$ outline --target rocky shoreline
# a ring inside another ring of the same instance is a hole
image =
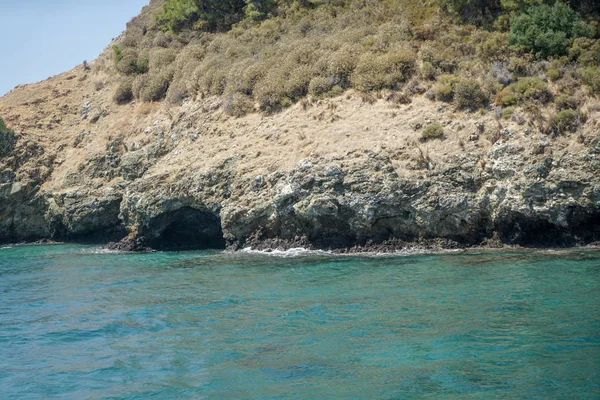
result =
[[[208,109],[211,101],[185,103],[177,113],[163,118],[142,130],[147,122],[137,122],[129,134],[64,137],[60,143],[27,134],[18,135],[13,153],[0,159],[0,244],[44,239],[66,242],[112,243],[109,248],[131,251],[194,249],[292,248],[329,249],[343,252],[392,251],[414,245],[442,248],[466,248],[475,246],[574,247],[600,242],[600,141],[595,122],[589,122],[578,137],[550,137],[523,125],[500,129],[493,116],[462,115],[463,120],[446,120],[447,139],[421,144],[417,141],[424,114],[439,118],[450,111],[427,102],[406,106],[402,114],[383,100],[370,105],[350,95],[319,104],[307,112],[299,104],[286,112],[270,116],[253,115],[235,120]],[[340,117],[333,122],[319,122],[320,111],[334,109]],[[493,141],[486,135],[497,128],[499,133]],[[368,118],[375,112],[383,116],[380,122]],[[307,150],[297,151],[293,146],[304,146]],[[174,111],[166,106],[163,113]]]
[[[0,186],[0,212],[3,217],[0,226],[0,242],[46,239],[65,241],[113,242],[108,248],[131,251],[154,249],[219,248],[284,248],[298,247],[356,252],[366,249],[391,251],[415,244],[426,247],[461,248],[476,246],[497,247],[512,245],[544,247],[565,247],[586,245],[600,240],[600,162],[595,152],[563,156],[559,163],[540,160],[540,167],[524,168],[521,158],[528,154],[522,144],[500,143],[494,145],[488,154],[488,166],[483,169],[477,166],[477,158],[462,155],[456,166],[435,171],[423,171],[415,178],[400,178],[384,156],[375,153],[366,162],[351,169],[338,167],[339,161],[323,159],[303,159],[295,169],[287,173],[278,172],[250,179],[235,174],[235,159],[201,174],[180,170],[170,182],[161,174],[118,184],[91,188],[85,186],[59,193],[43,192],[40,181],[25,184],[17,180]]]
[[[490,240],[478,245],[466,245],[442,239],[424,240],[413,242],[404,242],[400,240],[391,240],[380,243],[368,243],[351,247],[330,249],[314,247],[303,240],[297,241],[287,241],[279,239],[274,239],[261,242],[250,242],[248,247],[240,249],[224,249],[224,251],[236,253],[245,253],[278,254],[296,251],[299,254],[317,252],[325,252],[332,255],[384,255],[407,254],[432,254],[452,252],[497,251],[552,250],[600,250],[600,241],[585,244],[566,247],[527,246],[504,244],[496,240]],[[64,242],[42,239],[34,242],[6,243],[0,244],[1,247],[63,245],[71,243],[76,244],[88,244],[101,245],[106,250],[121,253],[133,253],[156,252],[157,250],[147,246],[143,241],[130,242],[126,240],[117,242],[111,242],[107,244],[99,243]]]

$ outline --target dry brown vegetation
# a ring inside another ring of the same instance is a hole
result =
[[[508,34],[502,26],[491,32],[468,24],[458,24],[442,12],[435,1],[396,0],[387,2],[360,1],[314,2],[318,5],[310,9],[281,7],[275,16],[259,22],[242,21],[223,34],[188,30],[177,34],[160,30],[152,16],[161,10],[162,1],[153,1],[144,14],[132,21],[115,49],[116,70],[133,78],[131,96],[142,101],[156,101],[164,99],[179,105],[184,99],[211,96],[222,96],[225,110],[232,115],[239,116],[257,109],[267,112],[278,111],[309,95],[320,98],[338,95],[350,88],[365,92],[393,89],[411,97],[415,92],[406,93],[407,83],[420,87],[416,94],[432,89],[430,98],[455,104],[457,108],[475,111],[494,101],[500,107],[522,106],[533,101],[547,102],[561,95],[568,94],[572,81],[585,84],[589,96],[600,88],[598,66],[600,45],[598,39],[580,38],[573,40],[568,57],[547,61],[538,59],[509,46]],[[121,103],[128,97],[129,79],[121,84],[115,100]]]

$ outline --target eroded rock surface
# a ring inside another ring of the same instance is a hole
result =
[[[440,107],[423,98],[401,106],[380,100],[370,105],[352,92],[338,98],[298,105],[275,115],[252,114],[242,118],[230,118],[213,106],[210,99],[189,100],[180,105],[138,105],[118,106],[112,103],[110,91],[89,96],[88,72],[76,70],[73,78],[56,77],[45,83],[19,88],[0,100],[0,112],[19,134],[13,153],[0,159],[0,243],[43,239],[102,242],[122,250],[269,247],[300,247],[388,250],[416,243],[426,246],[458,247],[484,244],[491,246],[506,244],[553,246],[582,245],[600,241],[600,111],[589,112],[588,121],[577,133],[555,137],[543,135],[526,124],[509,123],[500,129],[494,117],[459,112]],[[426,121],[444,121],[445,139],[421,143],[418,128]],[[54,80],[73,85],[71,98],[39,95],[57,84]],[[85,107],[107,111],[93,123],[79,114]],[[49,124],[58,118],[50,110],[64,110],[60,125]],[[31,96],[44,98],[31,107]],[[92,98],[77,105],[78,98]],[[496,129],[501,135],[491,140]]]

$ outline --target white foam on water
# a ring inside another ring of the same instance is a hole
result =
[[[262,255],[284,258],[292,258],[310,256],[332,256],[341,257],[345,256],[352,257],[371,257],[375,258],[394,257],[420,255],[435,254],[454,253],[464,251],[461,249],[427,249],[419,247],[412,247],[390,252],[361,252],[339,253],[323,250],[313,250],[300,247],[296,248],[291,248],[286,250],[276,249],[270,249],[258,250],[248,247],[238,251],[238,253]]]
[[[243,249],[238,252],[248,254],[264,255],[285,258],[299,257],[315,255],[334,255],[334,253],[330,251],[318,250],[312,250],[300,247],[296,248],[291,248],[287,250],[274,249],[258,250],[249,247]]]
[[[367,252],[347,253],[343,253],[339,254],[340,256],[363,257],[383,258],[388,257],[400,257],[404,256],[425,255],[444,254],[451,253],[455,253],[463,251],[462,249],[447,249],[431,248],[413,247],[387,252]]]
[[[132,252],[130,252],[119,250],[114,250],[102,247],[98,248],[95,248],[79,250],[78,249],[77,253],[84,254],[127,254]]]

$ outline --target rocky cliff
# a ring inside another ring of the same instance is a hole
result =
[[[350,89],[334,98],[309,98],[272,115],[258,112],[236,118],[223,111],[222,100],[212,96],[189,98],[180,104],[135,102],[120,106],[112,100],[117,84],[110,72],[112,62],[109,51],[90,64],[36,84],[18,87],[0,100],[0,115],[18,133],[15,149],[0,159],[0,243],[39,240],[117,242],[119,248],[226,248],[303,246],[321,248],[396,248],[412,242],[450,246],[514,244],[548,246],[582,245],[600,241],[600,105],[592,97],[586,105],[587,121],[574,133],[554,135],[541,132],[535,121],[517,111],[511,118],[502,118],[492,107],[480,112],[460,111],[448,104],[427,100],[418,89],[410,101],[396,101],[393,93],[365,94]],[[443,126],[443,135],[431,140],[423,140],[422,127],[436,121]]]

